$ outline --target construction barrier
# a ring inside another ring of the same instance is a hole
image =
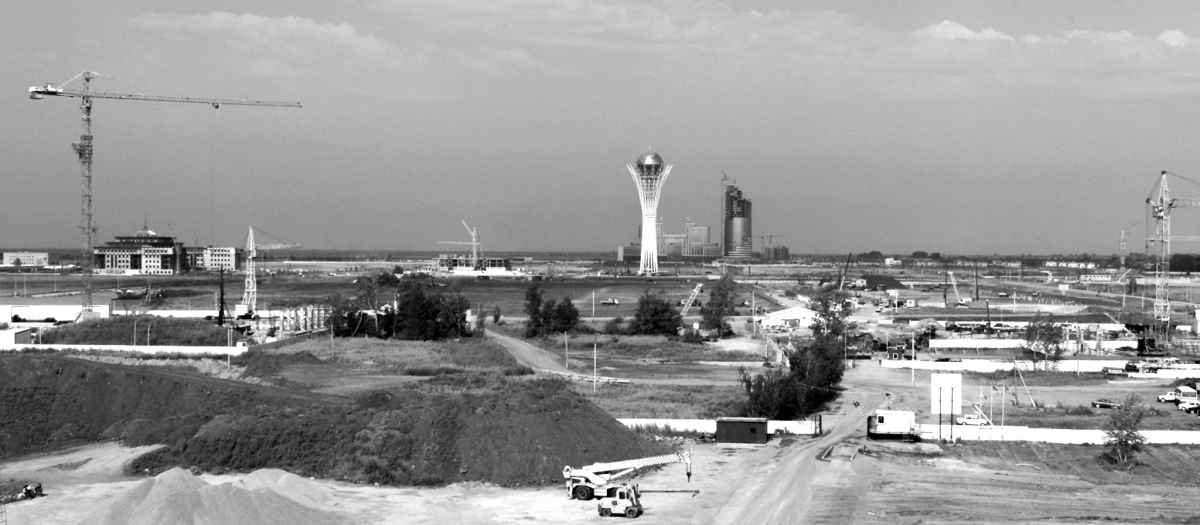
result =
[[[618,419],[619,422],[631,428],[656,426],[678,432],[716,433],[717,420],[701,419]],[[820,418],[801,421],[790,421],[770,420],[767,424],[768,433],[773,434],[818,435],[821,431]]]
[[[1005,370],[1011,370],[1014,365],[1014,360],[968,359],[963,359],[959,361],[905,360],[879,360],[880,365],[884,368],[900,369],[911,368],[922,370],[952,372],[977,372],[986,373]],[[1070,359],[1059,361],[1056,366],[1051,365],[1051,370],[1067,373],[1102,372],[1107,368],[1122,369],[1130,361],[1126,359],[1114,360],[1081,360]],[[1034,369],[1034,365],[1031,361],[1017,360],[1015,366],[1019,369],[1027,371]],[[1037,370],[1044,370],[1046,365],[1044,361],[1038,361]]]
[[[941,440],[988,441],[1017,441],[1068,444],[1083,444],[1102,445],[1105,441],[1105,433],[1100,429],[1069,429],[1035,428],[1020,426],[990,426],[920,424],[923,440],[937,441]],[[1193,431],[1160,430],[1142,430],[1141,433],[1149,444],[1181,444],[1196,445],[1200,444],[1200,432]]]

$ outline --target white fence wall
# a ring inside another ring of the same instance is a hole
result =
[[[932,424],[921,424],[922,438],[930,440],[947,439],[960,439],[970,441],[1022,441],[1067,444],[1086,444],[1101,445],[1106,440],[1103,431],[1096,429],[1068,429],[1034,428],[1019,426],[988,426],[942,425]],[[1149,444],[1200,444],[1200,432],[1191,431],[1158,430],[1143,430],[1141,432]]]
[[[707,419],[619,419],[617,420],[628,427],[647,426],[657,425],[657,426],[683,432],[693,432],[716,433],[716,421]],[[816,435],[818,431],[817,421],[784,421],[770,420],[767,427],[768,433],[774,434],[778,431],[785,433],[801,435]]]
[[[248,347],[174,346],[93,345],[77,344],[23,344],[0,347],[0,350],[18,350],[22,349],[53,350],[65,350],[69,349],[128,352],[136,352],[152,354],[159,353],[175,353],[195,355],[211,354],[228,355],[239,355],[247,351]]]
[[[879,362],[883,368],[900,369],[914,368],[920,370],[955,372],[959,371],[980,372],[984,373],[1013,369],[1014,361],[1002,361],[983,359],[964,359],[960,361],[942,362],[933,361],[883,360]],[[1129,360],[1066,360],[1058,362],[1057,371],[1070,373],[1081,372],[1101,372],[1106,368],[1123,368]],[[1033,364],[1028,361],[1016,361],[1016,366],[1022,370],[1032,370]],[[1038,362],[1038,369],[1043,369],[1043,362]]]

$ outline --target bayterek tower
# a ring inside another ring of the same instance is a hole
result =
[[[642,212],[641,245],[641,261],[638,274],[648,275],[658,272],[658,253],[657,210],[662,186],[668,177],[673,166],[664,164],[662,157],[649,150],[638,158],[635,165],[626,165],[636,185]]]

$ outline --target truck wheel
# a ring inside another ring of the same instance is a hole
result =
[[[587,486],[581,485],[574,488],[573,494],[576,499],[581,500],[588,501],[592,499],[593,495],[593,490]]]
[[[610,517],[612,514],[611,509],[606,508],[602,508],[601,510],[600,508],[600,515],[603,517]]]
[[[628,507],[625,513],[626,517],[632,519],[632,518],[636,518],[638,515],[638,511],[636,508],[632,507]]]

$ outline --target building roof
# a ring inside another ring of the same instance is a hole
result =
[[[799,306],[773,312],[760,316],[765,319],[799,319],[808,318],[816,316],[816,312],[807,308]]]
[[[768,418],[748,417],[719,417],[716,422],[738,422],[757,423],[761,423],[765,424],[769,421]]]

